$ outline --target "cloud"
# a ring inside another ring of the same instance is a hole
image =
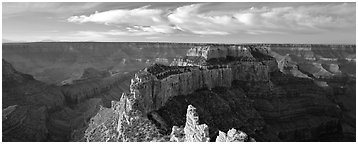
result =
[[[175,25],[180,29],[184,31],[189,32],[196,34],[218,35],[226,35],[230,33],[227,31],[222,31],[223,26],[225,26],[231,23],[231,17],[226,15],[220,16],[208,16],[204,14],[199,13],[199,9],[205,4],[194,4],[185,6],[176,9],[170,14],[167,17],[171,24]]]
[[[242,34],[258,35],[259,34],[308,34],[321,33],[327,31],[337,30],[340,31],[355,28],[355,3],[320,3],[315,5],[273,6],[254,7],[243,9],[215,10],[214,5],[202,4],[196,4],[186,5],[172,9],[148,8],[151,6],[146,6],[133,9],[119,9],[100,12],[96,12],[90,15],[72,16],[67,19],[68,22],[77,23],[97,23],[117,26],[119,30],[113,30],[109,32],[104,32],[101,34],[110,35],[147,35],[170,34],[175,34],[181,32],[202,35],[219,35]],[[204,9],[208,10],[210,5],[212,9],[209,11],[202,11]]]
[[[220,11],[217,16],[212,10],[210,13],[200,13],[200,8],[206,6],[203,4],[195,4],[177,8],[173,13],[168,16],[168,19],[174,24],[184,30],[199,34],[203,31],[219,31],[221,32],[211,34],[229,34],[246,32],[250,34],[267,33],[281,33],[279,34],[288,33],[316,33],[336,29],[345,29],[348,27],[355,27],[355,5],[353,4],[342,3],[334,4],[326,4],[324,3],[319,5],[288,7],[263,7],[259,8],[251,7],[252,8],[236,11],[231,11],[220,15]]]
[[[65,3],[47,2],[4,2],[3,5],[3,17],[8,17],[26,14],[29,13],[50,13],[61,14],[74,11],[78,12],[82,12],[95,7],[99,6],[101,3],[92,2],[86,3],[73,2],[69,3]]]
[[[120,25],[124,24],[133,25],[140,25],[149,26],[163,24],[164,20],[162,16],[163,11],[159,9],[148,9],[149,6],[144,6],[144,7],[133,9],[132,10],[126,9],[122,9],[112,10],[101,12],[95,12],[95,13],[88,16],[84,15],[78,16],[73,16],[67,19],[69,21],[67,22],[82,23],[89,23],[87,22],[99,23],[109,25]]]

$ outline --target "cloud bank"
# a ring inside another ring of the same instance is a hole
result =
[[[208,9],[209,5],[205,4],[197,4],[187,5],[171,9],[152,8],[148,6],[132,9],[118,9],[99,12],[95,12],[89,15],[84,15],[72,16],[67,19],[68,22],[80,24],[91,23],[95,23],[113,26],[117,28],[112,30],[103,32],[87,31],[93,34],[114,36],[119,35],[135,36],[144,35],[182,34],[184,33],[202,35],[225,35],[245,33],[250,35],[267,34],[273,33],[276,34],[312,34],[321,33],[327,31],[348,31],[355,27],[355,3],[323,3],[314,5],[275,7],[253,7],[245,9],[216,10],[213,6],[210,11],[203,11],[204,8]]]

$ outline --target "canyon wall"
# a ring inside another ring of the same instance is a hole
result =
[[[248,56],[248,57],[252,56],[250,52],[250,49],[244,46],[236,45],[232,46],[228,46],[223,45],[219,46],[195,46],[188,50],[187,55],[188,56],[202,57],[206,59],[207,60],[215,58],[225,58],[229,56],[234,57],[243,57]]]
[[[90,98],[98,97],[99,95],[103,95],[103,93],[107,93],[112,91],[115,89],[119,89],[119,91],[126,92],[128,87],[126,84],[129,85],[129,78],[132,74],[133,73],[130,73],[126,74],[116,74],[108,77],[102,78],[84,79],[78,80],[73,82],[73,84],[61,86],[61,90],[66,99],[68,103],[76,104],[81,102]]]
[[[231,87],[231,83],[236,80],[245,81],[253,81],[257,82],[261,81],[264,82],[269,80],[269,67],[260,63],[250,62],[241,62],[240,64],[221,66],[216,67],[211,69],[201,69],[198,67],[192,67],[189,71],[177,74],[170,75],[166,74],[171,72],[178,71],[178,69],[170,70],[159,73],[154,75],[144,70],[139,73],[137,73],[131,83],[130,89],[131,93],[137,97],[140,101],[141,106],[142,106],[141,110],[145,113],[155,110],[159,108],[165,104],[169,99],[175,96],[184,95],[190,94],[197,90],[206,88],[211,89],[217,87]],[[166,77],[160,79],[159,80],[157,76],[163,76],[167,75]]]

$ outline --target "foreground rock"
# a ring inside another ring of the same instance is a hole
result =
[[[227,133],[225,133],[221,131],[219,131],[219,134],[217,138],[216,137],[216,142],[246,142],[250,141],[251,142],[255,142],[255,140],[251,138],[249,138],[247,134],[241,131],[237,130],[233,128],[234,129],[230,129]]]
[[[176,126],[173,126],[172,131],[170,135],[170,141],[175,142],[208,142],[210,141],[209,132],[209,127],[205,124],[200,124],[199,121],[199,117],[195,107],[191,105],[189,105],[187,109],[186,120],[185,126],[184,128],[180,128]],[[251,137],[250,139],[249,136],[245,133],[241,131],[237,131],[236,129],[230,129],[227,134],[223,132],[219,131],[219,134],[216,139],[216,142],[235,142],[254,141]]]

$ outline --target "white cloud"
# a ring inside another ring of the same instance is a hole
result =
[[[225,29],[224,27],[228,26],[230,27],[232,20],[231,16],[224,15],[218,16],[212,16],[204,14],[199,13],[200,6],[201,7],[205,5],[203,4],[193,4],[191,5],[184,6],[176,9],[170,14],[168,16],[168,20],[169,20],[171,24],[175,25],[181,29],[183,31],[190,32],[196,34],[218,35],[226,35],[231,33]]]
[[[231,33],[219,31],[206,30],[202,31],[198,30],[200,31],[195,30],[191,31],[196,34],[207,35],[227,35]]]
[[[202,4],[196,4],[177,8],[172,14],[168,16],[169,20],[174,24],[185,30],[193,32],[198,31],[202,31],[205,29],[211,31],[221,31],[217,33],[212,34],[235,33],[245,32],[250,34],[271,33],[315,33],[327,30],[332,30],[332,28],[344,29],[348,27],[355,27],[355,21],[354,17],[355,9],[355,5],[343,3],[344,4],[324,4],[318,5],[291,7],[271,7],[273,8],[266,7],[258,8],[252,7],[248,9],[236,11],[230,11],[232,12],[221,15],[214,15],[216,12],[204,13],[199,13],[201,7],[206,6]]]
[[[99,6],[101,3],[92,2],[86,3],[73,2],[69,3],[46,2],[45,2],[4,2],[3,5],[3,16],[5,17],[20,15],[24,13],[40,12],[41,13],[53,13],[60,14],[68,12],[74,12],[72,11],[80,12]]]
[[[173,10],[152,9],[147,6],[134,9],[120,9],[101,12],[97,12],[88,16],[84,15],[78,16],[73,16],[67,19],[69,22],[80,23],[86,23],[90,22],[110,25],[114,25],[125,28],[100,33],[106,35],[127,35],[131,36],[136,35],[174,34],[180,31],[188,33],[203,35],[214,35],[245,34],[252,34],[252,35],[273,33],[277,34],[294,33],[308,34],[336,30],[342,30],[351,28],[355,28],[355,4],[339,3],[323,3],[314,5],[275,7],[253,7],[246,9],[216,11],[213,9],[209,12],[200,10],[208,5],[204,4],[195,4],[178,7]]]
[[[95,12],[95,13],[88,16],[84,15],[78,16],[73,16],[67,19],[69,22],[82,23],[89,23],[87,22],[99,23],[109,25],[119,25],[123,24],[134,25],[139,25],[150,26],[154,25],[163,24],[164,20],[161,15],[162,15],[163,11],[159,9],[148,9],[149,6],[144,6],[144,7],[133,9],[132,10],[126,9],[122,9],[112,10],[101,12]]]

